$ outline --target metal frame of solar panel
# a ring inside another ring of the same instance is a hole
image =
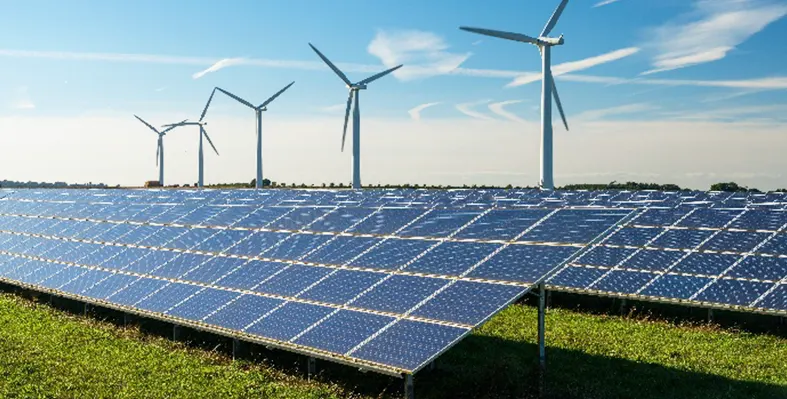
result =
[[[678,207],[640,209],[632,218],[549,278],[545,281],[549,289],[631,299],[783,316],[787,316],[787,211],[782,209],[750,208],[699,208]]]
[[[21,190],[10,193],[0,203],[0,280],[82,301],[383,373],[409,378],[477,327],[557,269],[582,254],[590,245],[633,215],[632,209],[549,207],[504,208],[464,206],[444,207],[445,200],[430,202],[430,206],[400,205],[403,195],[326,192],[303,190],[247,191]],[[376,207],[342,206],[350,196],[353,202],[372,203]],[[455,198],[455,193],[435,193],[432,197]]]

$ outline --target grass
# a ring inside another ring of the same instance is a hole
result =
[[[310,383],[293,367],[259,362],[233,361],[219,351],[198,349],[129,328],[74,315],[7,294],[0,294],[0,397],[51,397],[55,398],[90,397],[156,397],[359,398],[384,398],[401,396],[401,380],[320,362],[321,376]],[[592,314],[552,308],[547,315],[548,370],[547,395],[556,398],[787,398],[787,339],[776,336],[748,333],[706,324],[673,324],[665,321]],[[438,360],[437,369],[416,375],[417,398],[489,398],[532,397],[537,380],[536,309],[527,305],[512,305]],[[272,354],[273,361],[292,360],[294,356]]]

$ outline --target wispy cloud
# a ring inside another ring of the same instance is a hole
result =
[[[592,57],[586,58],[581,60],[557,64],[552,67],[552,72],[553,76],[559,76],[564,74],[584,70],[599,65],[614,61],[636,54],[640,49],[636,47],[628,47]],[[541,73],[526,73],[519,76],[505,87],[512,87],[519,86],[535,82],[541,80]]]
[[[728,53],[773,22],[787,15],[787,5],[765,0],[697,0],[694,4],[694,10],[688,14],[679,17],[677,21],[673,21],[652,30],[649,35],[652,39],[646,46],[655,50],[656,54],[653,60],[653,68],[642,74],[649,74],[682,68],[723,59]]]
[[[410,116],[413,120],[421,120],[421,116],[420,114],[424,109],[437,105],[441,104],[441,102],[431,102],[429,103],[421,104],[409,110],[408,112]]]
[[[773,90],[783,90],[787,89],[787,77],[776,77],[728,80],[701,80],[679,79],[665,79],[637,78],[631,79],[615,77],[599,76],[579,74],[567,74],[562,76],[558,79],[577,82],[607,84],[638,84],[642,85],[679,86],[714,87],[725,88],[748,89]]]
[[[326,106],[318,108],[319,111],[327,113],[333,113],[344,112],[346,109],[346,104],[333,104],[335,105]]]
[[[166,90],[167,87],[166,86],[162,86],[162,87],[157,88],[153,91],[157,92],[161,92],[165,90]]]
[[[487,104],[492,101],[487,99],[486,100],[474,101],[476,102],[461,103],[454,106],[460,112],[466,115],[476,119],[485,120],[493,120],[495,119],[487,115],[481,113],[472,109],[473,107],[481,105]]]
[[[599,120],[609,116],[621,115],[637,113],[657,109],[657,107],[647,103],[637,103],[633,104],[628,104],[620,106],[611,107],[586,111],[575,116],[574,119],[587,121],[588,120]]]
[[[621,0],[605,0],[598,2],[593,5],[592,8],[595,8],[607,5],[617,2]]]
[[[674,111],[668,112],[664,112],[663,115],[668,116],[674,119],[689,120],[712,121],[730,121],[751,120],[760,120],[764,121],[771,120],[777,120],[787,113],[787,104],[772,104],[770,105],[744,106],[742,107],[724,107],[706,110]]]
[[[230,66],[239,65],[243,64],[246,60],[243,58],[226,58],[218,61],[206,69],[195,73],[192,76],[193,79],[198,79],[209,73],[215,72]]]
[[[448,73],[460,66],[470,55],[470,53],[453,53],[448,51],[449,47],[443,38],[431,32],[415,30],[389,31],[379,30],[368,46],[367,51],[378,58],[388,69],[400,64],[405,64],[402,68],[394,72],[394,76],[402,80],[408,80],[444,74]]]
[[[523,100],[508,100],[489,104],[488,108],[492,112],[509,120],[522,123],[526,121],[511,112],[504,109],[505,106],[513,104],[521,103]]]
[[[36,107],[31,98],[29,94],[28,88],[25,86],[19,86],[15,91],[15,99],[12,101],[11,106],[13,109],[22,110],[26,110],[35,109]]]

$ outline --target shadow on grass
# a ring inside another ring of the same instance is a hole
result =
[[[592,355],[579,351],[547,347],[546,398],[635,398],[639,399],[688,398],[787,398],[787,386],[742,381],[616,358]],[[417,374],[415,380],[416,397],[420,399],[430,398],[538,398],[538,376],[537,347],[533,344],[480,335],[471,335],[438,359],[435,370],[425,370]],[[402,396],[403,380],[369,372],[363,373],[352,367],[321,361],[318,365],[317,379],[339,385],[347,391],[366,397],[383,398],[397,398]],[[274,366],[287,374],[306,377],[306,357],[278,350],[270,350],[258,345],[247,344],[243,360]],[[232,339],[209,333],[183,328],[179,339],[193,347],[232,355]],[[172,338],[172,324],[135,316],[131,321],[147,333]],[[90,316],[122,326],[126,320],[121,312],[97,307],[90,310]],[[78,301],[58,300],[54,304],[57,308],[81,314],[84,309]]]

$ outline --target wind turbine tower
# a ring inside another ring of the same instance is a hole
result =
[[[353,109],[353,142],[352,165],[352,189],[361,189],[360,166],[360,120],[359,97],[359,91],[367,89],[368,84],[402,67],[402,64],[374,75],[355,83],[351,82],[342,71],[337,68],[334,64],[310,43],[308,44],[317,54],[336,74],[346,85],[349,90],[345,116],[341,148],[343,152],[345,141],[348,121],[351,108]]]
[[[293,81],[282,89],[269,98],[259,106],[255,106],[249,102],[223,89],[216,87],[216,89],[255,111],[257,132],[256,159],[256,188],[259,189],[263,187],[262,156],[262,112],[267,111],[267,106],[280,95],[296,82]]]
[[[157,151],[156,158],[156,165],[159,166],[159,182],[160,186],[164,187],[164,155],[163,138],[167,132],[173,129],[175,127],[170,127],[162,131],[160,131],[138,116],[134,114],[134,117],[144,124],[154,132],[158,135]]]
[[[562,0],[543,29],[540,35],[536,38],[522,34],[468,27],[460,27],[460,29],[471,32],[510,40],[533,44],[538,47],[542,58],[542,84],[541,107],[541,154],[540,185],[542,189],[549,190],[554,189],[553,168],[553,140],[552,117],[552,105],[551,101],[553,96],[566,130],[568,130],[568,126],[553,78],[551,70],[551,47],[565,44],[562,33],[558,38],[548,37],[561,15],[569,0]]]
[[[203,136],[208,142],[216,154],[220,155],[209,137],[204,127],[207,123],[203,121],[209,106],[215,93],[215,88],[211,94],[202,112],[198,121],[194,122],[190,122],[186,120],[173,124],[166,125],[162,126],[172,129],[182,126],[190,126],[194,125],[199,126],[200,135],[199,138],[198,163],[198,187],[204,187],[204,167],[203,144]]]

